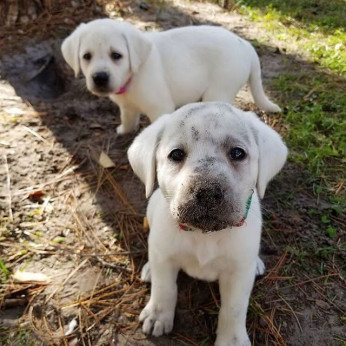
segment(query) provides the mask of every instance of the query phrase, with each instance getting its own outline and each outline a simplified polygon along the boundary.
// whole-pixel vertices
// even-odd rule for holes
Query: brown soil
[[[12,274],[19,270],[46,274],[50,279],[49,283],[26,282],[17,284],[11,277],[0,287],[0,343],[14,345],[210,345],[214,341],[219,302],[216,284],[210,284],[191,279],[182,274],[179,278],[179,296],[174,329],[171,335],[160,338],[146,338],[141,332],[138,316],[149,296],[149,287],[140,281],[139,273],[147,257],[147,231],[142,225],[146,203],[143,186],[133,174],[126,159],[126,150],[135,136],[116,136],[115,129],[119,123],[118,108],[108,100],[94,97],[85,90],[83,79],[75,80],[60,55],[61,39],[69,34],[75,22],[105,15],[98,6],[69,9],[69,19],[59,13],[51,17],[55,25],[50,32],[43,32],[38,27],[28,36],[22,33],[23,28],[8,30],[0,38],[5,47],[0,62],[0,152],[0,198],[1,208],[0,251],[1,259]],[[316,198],[307,187],[311,178],[302,167],[289,163],[278,178],[270,185],[263,203],[264,225],[262,252],[267,268],[266,274],[257,280],[252,296],[248,316],[248,331],[255,345],[339,345],[344,333],[341,317],[345,309],[343,283],[339,269],[341,261],[340,239],[329,239],[321,229],[320,214],[332,206]],[[250,40],[263,36],[263,32],[237,14],[224,12],[218,6],[207,3],[178,0],[171,4],[157,5],[135,1],[119,2],[108,9],[113,16],[119,14],[143,30],[161,29],[204,23],[221,25]],[[269,94],[280,103],[280,95],[269,89],[270,81],[299,62],[302,69],[311,67],[292,56],[282,55],[279,48],[270,46],[270,40],[267,45],[258,49],[263,68],[264,82]],[[242,108],[256,110],[247,91],[243,89],[236,102]],[[104,169],[97,162],[102,150],[115,162],[115,167]],[[71,335],[64,336],[70,322],[75,319],[78,325]],[[257,113],[274,126],[278,118]],[[146,126],[148,122],[144,118],[141,125]],[[286,130],[275,126],[278,131]]]

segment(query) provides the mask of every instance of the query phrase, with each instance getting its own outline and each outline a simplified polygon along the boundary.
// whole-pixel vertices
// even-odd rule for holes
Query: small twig
[[[11,187],[11,182],[9,170],[7,158],[7,155],[4,155],[5,165],[6,172],[7,176],[8,197],[9,216],[10,221],[13,222],[12,204]]]
[[[42,141],[46,143],[47,143],[47,140],[45,139],[35,131],[24,125],[23,126],[23,127],[26,131],[30,133]]]
[[[210,283],[210,282],[208,283],[209,289],[210,291],[215,304],[219,309],[220,307],[220,305],[216,297],[213,289]]]
[[[128,255],[141,254],[147,252],[143,250],[137,250],[135,251],[123,251],[107,253],[103,254],[105,253],[86,254],[82,254],[74,253],[75,254],[84,257],[96,257],[115,256]]]
[[[93,298],[94,293],[96,289],[98,283],[100,279],[102,272],[101,270],[98,274],[97,279],[97,281],[96,279],[92,290],[92,291],[90,299],[88,303],[88,307],[89,307],[91,302]]]
[[[83,344],[83,346],[85,346],[84,338],[83,335],[84,335],[83,328],[84,324],[82,320],[82,312],[80,307],[78,310],[78,313],[79,323],[78,323],[81,337],[81,340]]]
[[[42,253],[47,254],[52,253],[52,254],[56,253],[52,251],[59,251],[78,256],[83,257],[98,257],[119,256],[128,256],[146,253],[146,250],[121,251],[112,252],[106,253],[82,253],[74,251],[66,247],[59,246],[52,242],[52,241],[44,242],[47,246],[42,249],[36,248],[25,247],[25,249],[36,253]],[[1,244],[5,246],[7,244]],[[53,248],[55,250],[53,250],[49,248]],[[39,245],[44,246],[44,244]],[[48,247],[48,250],[45,249]]]
[[[301,286],[314,281],[330,277],[339,276],[339,273],[332,273],[330,274],[324,275],[317,277],[313,278],[290,285],[282,287],[281,290],[286,289],[288,288]]]
[[[298,325],[301,332],[302,334],[303,332],[303,330],[298,318],[296,314],[292,308],[286,300],[280,295],[279,296],[282,300],[287,306],[292,313],[297,322]]]
[[[343,189],[344,185],[343,181],[342,183],[341,181],[337,186],[336,188],[335,195],[338,195],[341,190]]]
[[[88,221],[82,213],[79,214],[78,211],[73,214],[73,215],[80,229],[84,234],[86,238],[89,242],[90,244],[94,244],[95,243],[91,237],[89,235],[90,233],[93,237],[94,235],[95,240],[106,250],[106,248],[103,243],[102,243],[98,237],[95,237],[95,235],[93,231],[93,227],[90,225]],[[83,226],[86,224],[86,227]],[[86,230],[87,228],[87,232]]]
[[[278,278],[279,277],[278,273],[283,266],[285,260],[287,255],[287,251],[285,251],[280,257],[278,261],[274,267],[269,272],[264,278],[264,280],[273,280]],[[284,277],[284,279],[287,279],[287,277]]]
[[[193,340],[192,340],[189,338],[179,333],[175,333],[176,336],[185,343],[185,342],[189,342],[188,343],[194,346],[198,346],[200,344],[198,343]]]
[[[121,266],[109,263],[100,258],[95,257],[95,259],[99,262],[105,267],[113,269],[120,270],[124,271],[130,274],[132,273],[132,270],[131,270],[126,267]]]
[[[106,174],[107,179],[113,188],[117,195],[120,199],[123,204],[134,214],[136,214],[136,210],[134,208],[130,203],[122,190],[115,181],[111,174],[107,171],[109,170],[104,170],[105,176]]]
[[[69,279],[85,264],[88,260],[89,259],[86,259],[78,265],[67,277],[64,281],[61,286],[64,286]],[[59,287],[55,290],[46,298],[45,303],[46,305],[50,299],[56,294],[59,289]]]
[[[64,346],[68,346],[68,344],[66,338],[64,334],[64,330],[61,319],[61,315],[60,312],[57,316],[59,329],[62,331],[62,337]]]
[[[96,321],[98,317],[88,308],[90,307],[87,307],[90,305],[91,301],[91,299],[88,303],[87,301],[88,306],[85,305],[84,303],[80,303],[80,306],[91,316],[92,316]]]
[[[30,192],[34,190],[41,190],[47,186],[48,185],[56,184],[56,183],[60,182],[63,177],[69,174],[74,172],[78,167],[83,164],[85,160],[78,165],[75,165],[67,169],[61,173],[56,177],[53,179],[41,184],[27,188],[21,189],[14,192],[15,197],[16,196],[29,193]]]
[[[86,329],[87,334],[90,330],[91,330],[106,317],[117,308],[117,305],[116,305],[109,307],[97,314],[101,316],[97,316],[97,320],[92,324],[88,327]]]

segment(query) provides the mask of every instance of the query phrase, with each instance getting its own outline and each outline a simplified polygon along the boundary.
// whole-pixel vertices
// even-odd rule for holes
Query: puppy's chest
[[[226,270],[230,270],[231,266],[231,261],[227,254],[225,246],[227,244],[222,244],[221,241],[212,241],[205,239],[202,241],[197,241],[194,239],[186,239],[181,246],[181,251],[177,257],[177,259],[182,269],[189,275],[196,278],[209,281],[214,281],[218,279],[219,273]],[[208,237],[208,235],[203,235],[203,237]]]

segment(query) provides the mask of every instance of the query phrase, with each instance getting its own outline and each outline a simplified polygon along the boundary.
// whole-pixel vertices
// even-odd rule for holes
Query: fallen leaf
[[[143,227],[145,230],[149,229],[149,224],[146,216],[145,218],[144,216],[143,221]]]
[[[35,191],[31,193],[30,193],[28,197],[30,201],[35,202],[41,203],[43,202],[42,198],[44,195],[44,194],[41,190],[37,190]]]
[[[32,282],[49,283],[50,281],[49,277],[42,273],[25,272],[21,271],[18,271],[14,273],[12,277],[14,281],[19,282]]]
[[[112,161],[106,153],[102,151],[99,159],[99,163],[102,167],[106,168],[115,167],[115,163]]]

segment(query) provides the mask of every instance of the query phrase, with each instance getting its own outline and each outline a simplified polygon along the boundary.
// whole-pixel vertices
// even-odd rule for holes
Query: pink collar
[[[129,85],[131,81],[132,77],[129,77],[129,78],[125,84],[114,94],[118,95],[123,94],[126,92]]]

